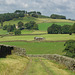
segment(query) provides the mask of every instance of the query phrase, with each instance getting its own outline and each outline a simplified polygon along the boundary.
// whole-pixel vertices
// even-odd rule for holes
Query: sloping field
[[[48,27],[52,25],[53,23],[40,23],[39,25],[38,23],[39,30],[43,31],[47,31]],[[73,23],[69,22],[71,23],[67,22],[57,22],[59,23],[55,22],[55,24],[62,25],[60,26],[67,25],[73,25]]]
[[[40,23],[52,23],[63,22],[67,22],[71,23],[69,22],[74,23],[74,21],[69,20],[57,19],[45,18],[40,18],[28,17],[24,17],[22,18],[14,19],[9,21],[5,21],[3,24],[3,25],[7,25],[11,24],[9,25],[13,24],[11,25],[16,24],[16,26],[18,22],[21,21],[25,24],[26,23],[32,21],[34,21],[39,24]],[[1,24],[0,23],[0,25],[1,25]]]

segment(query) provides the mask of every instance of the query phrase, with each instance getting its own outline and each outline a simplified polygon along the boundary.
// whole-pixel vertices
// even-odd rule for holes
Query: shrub
[[[32,21],[29,22],[25,24],[26,29],[31,29],[38,30],[38,24],[37,26],[36,22]]]
[[[15,32],[15,35],[20,35],[21,34],[21,30],[15,30],[14,34]]]
[[[48,26],[48,31],[47,29],[48,34],[57,34],[61,33],[61,26],[56,24],[52,24],[49,28]]]
[[[65,42],[64,46],[66,46],[64,50],[62,51],[65,52],[66,52],[66,56],[68,56],[74,58],[75,56],[75,40],[69,40]]]
[[[6,24],[4,27],[3,25],[3,30],[7,30],[7,26],[8,27]]]

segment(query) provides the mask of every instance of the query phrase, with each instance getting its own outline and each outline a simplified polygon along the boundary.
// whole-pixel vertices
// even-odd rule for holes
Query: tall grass
[[[6,58],[0,58],[0,75],[21,75],[22,71],[27,67],[28,59],[26,59],[26,58],[14,55],[11,55]]]

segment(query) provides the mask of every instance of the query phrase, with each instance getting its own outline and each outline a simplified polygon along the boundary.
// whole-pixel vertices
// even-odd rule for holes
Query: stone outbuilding
[[[41,41],[45,40],[45,38],[43,37],[34,37],[34,40]]]

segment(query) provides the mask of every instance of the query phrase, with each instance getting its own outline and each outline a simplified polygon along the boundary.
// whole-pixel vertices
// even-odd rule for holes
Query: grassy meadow
[[[22,75],[23,70],[26,68],[29,61],[27,58],[19,56],[13,55],[9,55],[11,56],[7,56],[7,58],[0,58],[0,75]]]
[[[52,25],[54,23],[41,23],[39,24],[38,25],[39,30],[43,31],[47,31],[48,27]],[[54,24],[57,24],[62,26],[65,25],[73,25],[73,23],[65,22],[59,22]]]
[[[28,59],[24,57],[13,55],[9,55],[11,56],[7,56],[7,58],[0,58],[0,75],[38,75],[39,72],[39,75],[61,75],[61,73],[64,75],[74,75],[74,72],[71,71],[67,69],[64,65],[56,63],[56,62],[51,61],[44,58],[40,58],[36,57],[38,58],[35,58],[31,57],[33,58],[28,58]]]
[[[3,42],[5,43],[0,43],[0,44],[13,45],[21,48],[25,48],[26,49],[26,53],[29,54],[58,54],[63,55],[65,53],[61,52],[64,50],[64,42]]]
[[[63,40],[61,41],[66,40],[75,40],[75,34],[70,35],[68,34],[45,34],[43,35],[26,35],[14,36],[8,36],[0,37],[0,41],[9,41],[22,40],[33,41],[34,39],[34,37],[44,37],[46,39],[44,40],[51,41],[59,41]]]
[[[63,23],[61,22],[65,23],[63,22],[70,23],[74,23],[75,21],[68,20],[58,19],[45,18],[40,18],[28,17],[22,17],[24,18],[20,18],[16,19],[16,18],[12,20],[8,21],[6,21],[2,24],[5,25],[10,25],[8,24],[12,25],[10,24],[14,25],[13,24],[17,25],[19,21],[22,21],[24,24],[31,21],[35,21],[37,24],[44,23],[57,23],[58,22]],[[0,23],[0,25],[1,25],[1,24]]]
[[[47,28],[53,24],[54,23],[55,23],[62,26],[67,24],[68,25],[72,25],[75,21],[67,20],[57,19],[45,18],[41,18],[27,17],[23,17],[25,18],[12,19],[14,20],[6,21],[2,24],[5,25],[13,24],[12,25],[14,24],[17,25],[18,22],[21,21],[25,24],[26,23],[30,21],[34,21],[38,24],[39,30],[26,30],[26,29],[21,31],[22,34],[35,34],[33,35],[27,35],[11,36],[4,36],[2,37],[0,36],[0,44],[11,45],[16,46],[21,48],[25,48],[26,52],[26,54],[56,54],[63,55],[66,53],[62,52],[64,49],[65,48],[64,45],[65,42],[47,42],[43,41],[43,42],[38,41],[34,41],[34,37],[44,37],[46,41],[58,41],[71,40],[75,40],[75,34],[70,35],[68,34],[47,34]],[[65,66],[54,62],[43,58],[37,58],[39,57],[35,58],[23,57],[14,55],[10,55],[10,57],[8,54],[7,58],[0,58],[0,75],[39,75],[37,74],[42,75],[75,75],[74,72],[71,71],[66,68]],[[6,30],[4,30],[0,29],[0,35],[2,35],[8,34]],[[5,42],[7,41],[16,41],[14,42]],[[34,35],[36,34],[41,34],[43,35]],[[5,41],[3,42],[1,44],[1,41]],[[29,42],[24,42],[24,41],[28,41]],[[46,34],[43,34],[44,32]],[[20,42],[17,42],[18,41]]]

